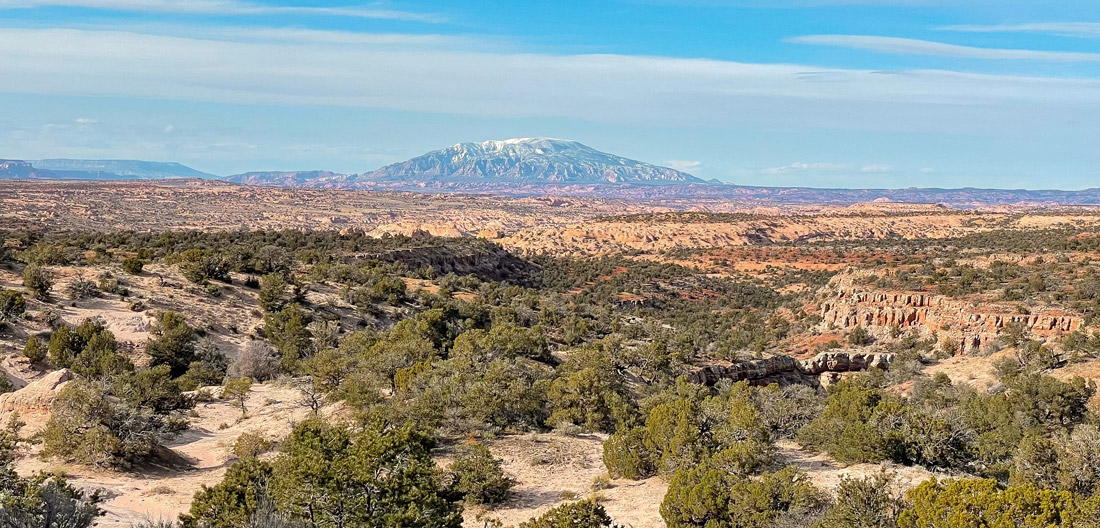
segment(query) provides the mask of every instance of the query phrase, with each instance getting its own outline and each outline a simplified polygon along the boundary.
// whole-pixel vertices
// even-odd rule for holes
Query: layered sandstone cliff
[[[1083,318],[1080,314],[1049,307],[1021,314],[1017,305],[958,298],[926,292],[880,291],[853,285],[851,280],[833,280],[827,289],[826,298],[819,304],[823,326],[846,330],[859,326],[881,336],[895,327],[903,331],[911,329],[923,336],[928,336],[935,332],[939,338],[953,338],[959,345],[958,353],[983,346],[995,339],[1010,325],[1019,324],[1032,336],[1043,338],[1060,336],[1078,329],[1083,325]]]

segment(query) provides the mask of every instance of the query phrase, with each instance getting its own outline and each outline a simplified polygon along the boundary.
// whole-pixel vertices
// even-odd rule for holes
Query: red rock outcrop
[[[1062,335],[1078,329],[1084,323],[1081,315],[1057,309],[1047,308],[1026,314],[1019,313],[1015,305],[980,302],[924,292],[874,291],[847,285],[834,284],[828,298],[819,305],[824,326],[848,329],[860,326],[877,333],[883,333],[895,324],[900,329],[914,328],[922,335],[935,331],[942,337],[950,337],[959,341],[960,351],[985,345],[1000,335],[1008,324],[1021,323],[1032,335],[1043,337]]]

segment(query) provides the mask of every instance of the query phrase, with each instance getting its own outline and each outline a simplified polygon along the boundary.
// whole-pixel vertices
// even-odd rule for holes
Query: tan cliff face
[[[826,298],[819,304],[822,326],[847,330],[860,326],[876,334],[885,334],[895,327],[901,331],[914,330],[924,338],[935,332],[938,337],[955,339],[959,346],[958,353],[988,345],[1010,325],[1019,323],[1031,336],[1045,338],[1061,336],[1079,329],[1083,324],[1083,317],[1079,314],[1054,308],[1042,308],[1029,313],[1020,313],[1016,305],[950,297],[928,292],[881,291],[853,285],[849,277],[837,277],[826,289]]]

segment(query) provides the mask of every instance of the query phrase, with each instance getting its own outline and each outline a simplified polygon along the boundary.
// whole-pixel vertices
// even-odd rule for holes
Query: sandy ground
[[[1000,382],[993,365],[997,360],[1012,354],[1006,350],[985,357],[972,355],[957,355],[939,361],[925,368],[924,373],[929,376],[934,376],[939,373],[944,373],[955,383],[965,383],[979,390],[986,390]]]
[[[492,453],[503,460],[505,471],[518,481],[514,495],[507,503],[487,512],[478,508],[466,508],[464,526],[468,528],[480,528],[484,523],[478,520],[479,514],[502,521],[506,525],[516,525],[565,502],[570,496],[580,499],[592,496],[600,496],[608,513],[620,526],[636,528],[661,528],[665,526],[659,515],[659,506],[668,486],[661,478],[652,478],[640,481],[615,480],[607,490],[593,490],[593,482],[606,472],[602,460],[602,444],[605,437],[598,435],[569,436],[556,433],[532,433],[505,437],[486,442]],[[450,459],[445,453],[438,462],[445,467]]]
[[[514,497],[505,504],[490,511],[467,509],[464,527],[479,528],[484,525],[480,517],[498,519],[506,525],[518,524],[564,502],[563,496],[582,498],[593,496],[601,497],[609,515],[621,526],[635,528],[663,528],[665,524],[660,516],[659,508],[667,489],[667,483],[659,476],[639,481],[613,480],[609,489],[594,491],[591,484],[597,477],[606,473],[602,460],[602,435],[571,436],[548,433],[506,437],[485,443],[495,455],[503,459],[506,472],[518,481]],[[777,466],[792,465],[805,472],[816,486],[831,492],[844,477],[860,478],[876,474],[884,469],[896,477],[897,492],[902,493],[931,477],[932,473],[920,467],[909,467],[892,464],[857,464],[845,466],[833,461],[827,454],[804,451],[794,441],[778,441],[777,446]],[[448,464],[448,457],[440,457],[441,466]]]
[[[791,465],[806,473],[813,484],[821,489],[832,492],[843,478],[861,478],[877,474],[883,470],[894,475],[897,491],[905,492],[931,477],[933,473],[919,466],[904,466],[888,462],[880,464],[865,463],[846,466],[838,463],[824,453],[815,453],[803,450],[797,443],[789,440],[776,441],[777,461],[780,465]]]
[[[27,474],[42,471],[63,472],[74,485],[90,490],[100,489],[106,500],[101,507],[107,512],[94,526],[108,528],[129,528],[133,524],[144,520],[173,519],[188,509],[192,498],[203,484],[214,484],[221,480],[226,470],[236,459],[228,452],[236,438],[245,432],[258,433],[271,440],[281,439],[289,433],[293,424],[308,416],[308,409],[299,403],[300,394],[295,389],[273,384],[255,385],[247,400],[248,418],[241,419],[241,411],[228,402],[218,400],[196,405],[198,417],[193,419],[192,428],[167,445],[190,462],[192,468],[184,470],[161,467],[142,468],[140,472],[126,473],[43,461],[35,457],[27,457],[19,461],[16,466],[20,473]]]

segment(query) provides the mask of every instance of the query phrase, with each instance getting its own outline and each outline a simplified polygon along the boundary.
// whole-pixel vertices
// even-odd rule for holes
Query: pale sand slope
[[[200,416],[192,420],[192,428],[168,445],[193,465],[193,469],[142,468],[141,472],[126,473],[44,461],[34,457],[24,457],[16,466],[22,475],[42,470],[65,472],[73,484],[89,490],[102,489],[107,500],[101,505],[106,513],[94,526],[117,528],[128,528],[134,523],[149,519],[173,519],[188,509],[193,496],[203,484],[212,485],[220,481],[225,471],[235,460],[229,452],[233,442],[243,433],[253,432],[272,440],[280,439],[289,434],[293,424],[308,416],[308,409],[299,403],[300,394],[296,389],[274,384],[255,385],[247,400],[248,417],[239,421],[241,411],[228,402],[220,400],[198,404],[195,409]]]

